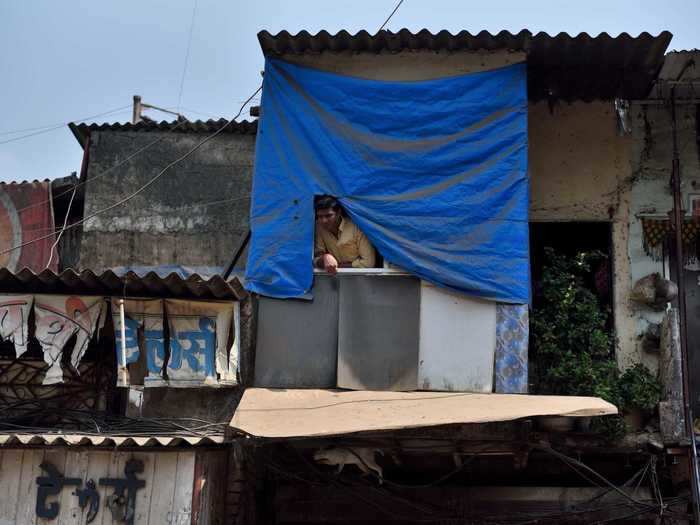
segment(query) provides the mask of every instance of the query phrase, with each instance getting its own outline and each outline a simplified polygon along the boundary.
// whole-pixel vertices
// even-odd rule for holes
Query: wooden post
[[[132,119],[132,123],[135,124],[141,121],[142,105],[141,96],[137,95],[133,95],[133,106]]]

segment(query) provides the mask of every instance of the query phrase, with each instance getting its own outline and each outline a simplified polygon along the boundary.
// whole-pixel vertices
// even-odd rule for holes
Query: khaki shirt
[[[315,243],[315,247],[314,252],[316,256],[325,253],[329,253],[335,257],[339,264],[347,263],[351,263],[353,268],[370,268],[374,267],[376,260],[375,250],[367,238],[354,223],[347,218],[343,216],[339,228],[339,234],[337,238],[330,232],[316,224]]]

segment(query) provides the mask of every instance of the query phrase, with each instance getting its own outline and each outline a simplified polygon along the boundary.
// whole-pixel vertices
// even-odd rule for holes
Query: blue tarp
[[[261,117],[258,130],[251,210],[252,235],[246,274],[246,289],[263,295],[281,298],[300,297],[312,290],[313,277],[314,195],[329,194],[338,197],[344,208],[386,260],[426,280],[471,295],[502,302],[529,303],[529,291],[526,66],[521,64],[490,71],[425,81],[380,81],[342,76],[270,59],[266,60]]]

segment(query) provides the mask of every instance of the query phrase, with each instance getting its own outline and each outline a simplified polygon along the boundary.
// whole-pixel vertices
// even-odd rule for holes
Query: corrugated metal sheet
[[[121,436],[102,434],[91,434],[47,433],[43,434],[21,433],[1,433],[0,438],[0,446],[8,447],[17,446],[74,446],[117,447],[169,447],[215,445],[224,443],[224,435],[213,435],[204,437],[194,436]]]
[[[541,32],[534,35],[529,31],[523,30],[516,34],[505,31],[494,34],[484,31],[474,35],[464,30],[454,35],[447,31],[433,33],[425,29],[416,33],[403,29],[395,33],[383,30],[374,35],[362,30],[354,35],[342,30],[333,36],[325,30],[313,35],[305,30],[293,35],[285,31],[273,35],[263,30],[257,35],[264,55],[276,55],[330,52],[374,53],[413,50],[446,51],[488,51],[505,50],[526,52],[528,59],[528,89],[530,98],[534,100],[552,98],[568,100],[612,99],[616,97],[634,99],[646,96],[655,77],[662,65],[665,51],[672,37],[671,33],[663,31],[657,37],[645,32],[634,38],[625,32],[614,38],[605,32],[594,37],[584,33],[574,36],[563,33],[554,36]]]
[[[179,121],[142,121],[134,124],[129,122],[125,123],[104,123],[100,124],[70,123],[69,127],[78,141],[83,145],[87,136],[92,131],[146,132],[159,131],[171,131],[181,133],[213,133],[230,121],[224,118],[216,120],[211,119],[206,121],[199,120],[191,122],[187,121],[183,123]],[[245,120],[240,122],[234,121],[221,133],[253,135],[257,133],[257,121],[249,121]]]
[[[247,295],[237,277],[227,281],[217,275],[205,280],[196,273],[185,279],[175,272],[163,277],[152,271],[142,276],[130,271],[120,277],[110,269],[99,275],[87,269],[79,273],[69,269],[57,274],[49,270],[37,273],[25,268],[16,274],[3,267],[0,271],[0,293],[30,293],[128,296],[133,297],[161,297],[208,300],[239,300]]]
[[[700,50],[694,50],[690,51],[669,52],[665,57],[663,65],[658,76],[658,81],[649,95],[650,98],[666,98],[670,97],[670,85],[666,83],[678,81],[682,83],[676,85],[676,99],[682,99],[687,98],[700,99]]]

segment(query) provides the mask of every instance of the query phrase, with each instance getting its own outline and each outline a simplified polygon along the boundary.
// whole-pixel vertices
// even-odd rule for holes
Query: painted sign
[[[55,251],[53,234],[55,227],[51,199],[50,182],[38,182],[27,183],[0,184],[0,253],[0,266],[15,272],[27,267],[36,272],[42,272],[47,266],[50,258],[52,262],[47,268],[54,272],[58,270],[58,255]],[[9,251],[5,251],[47,235],[47,237],[20,248]],[[49,257],[53,246],[54,253],[53,258]]]
[[[105,303],[103,297],[87,297],[52,295],[36,295],[34,299],[35,323],[35,336],[42,348],[45,361],[49,366],[43,381],[44,385],[55,384],[63,381],[63,372],[61,366],[62,355],[67,342],[74,335],[76,336],[74,346],[71,352],[70,363],[75,370],[84,354],[101,318],[103,319],[103,311]]]
[[[165,347],[163,325],[163,301],[159,299],[147,300],[136,300],[128,299],[124,300],[125,320],[125,354],[122,350],[122,334],[120,312],[120,300],[116,298],[111,298],[112,312],[116,341],[118,376],[118,386],[128,386],[131,382],[129,376],[128,366],[137,362],[141,354],[141,347],[145,350],[147,369],[147,375],[144,379],[144,384],[151,386],[158,386],[163,385],[163,370],[165,363]]]
[[[35,509],[37,517],[53,520],[59,516],[60,504],[56,501],[48,503],[47,499],[52,496],[59,496],[66,485],[77,487],[74,493],[81,509],[88,508],[86,519],[85,523],[91,523],[95,518],[99,509],[100,497],[93,480],[88,480],[85,489],[82,488],[82,478],[65,478],[53,464],[45,461],[39,465],[45,474],[36,478],[37,488]],[[130,525],[134,524],[137,491],[146,485],[145,481],[137,478],[136,474],[144,472],[144,465],[142,461],[132,459],[126,462],[124,469],[124,478],[99,478],[99,486],[113,487],[113,493],[106,498],[106,505],[110,510],[114,519]]]
[[[26,352],[28,343],[28,322],[30,310],[33,303],[33,296],[29,295],[0,295],[0,336],[3,340],[14,344],[16,356],[19,357]]]
[[[233,304],[229,303],[199,302],[170,299],[166,299],[165,303],[169,328],[169,345],[170,355],[167,366],[168,386],[191,386],[205,384],[218,384],[220,379],[224,382],[235,382],[235,372],[237,365],[237,352],[233,350],[229,352],[228,343],[233,315]]]

